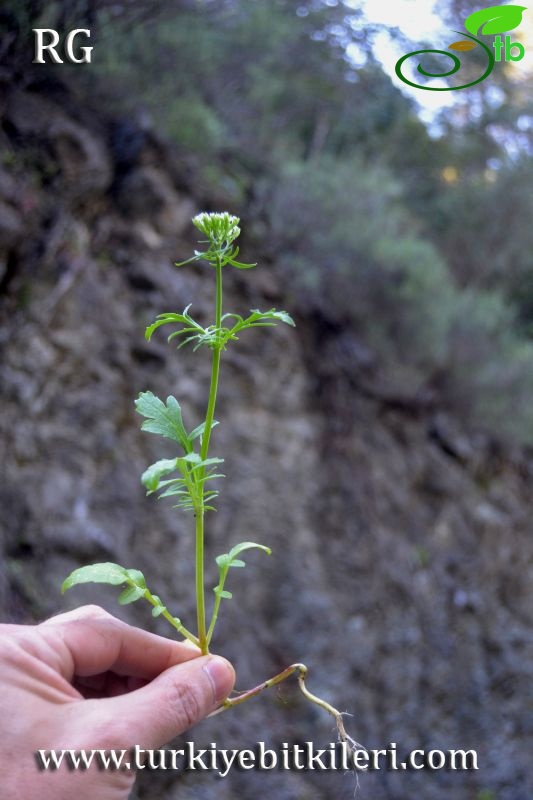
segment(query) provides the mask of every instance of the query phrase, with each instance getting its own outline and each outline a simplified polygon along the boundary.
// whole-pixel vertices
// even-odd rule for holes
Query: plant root
[[[339,742],[348,748],[353,753],[359,750],[366,751],[366,748],[357,742],[347,733],[343,719],[343,713],[321,698],[309,691],[305,683],[308,671],[307,666],[302,663],[295,663],[285,669],[271,678],[248,690],[237,693],[234,697],[229,697],[213,712],[208,716],[213,716],[241,704],[252,698],[257,696],[264,691],[284,681],[296,673],[299,687],[302,693],[306,699],[329,713],[335,720]]]

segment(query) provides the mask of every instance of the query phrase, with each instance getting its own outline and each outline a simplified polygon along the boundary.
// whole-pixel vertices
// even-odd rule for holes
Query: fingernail
[[[227,660],[218,656],[214,656],[209,659],[203,668],[207,675],[212,685],[215,703],[218,703],[226,697],[232,689],[235,677],[233,668]]]

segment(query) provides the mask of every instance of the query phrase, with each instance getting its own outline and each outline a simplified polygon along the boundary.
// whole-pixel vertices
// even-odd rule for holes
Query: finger
[[[216,656],[203,656],[170,668],[144,687],[125,695],[105,700],[97,701],[91,712],[99,719],[95,726],[102,732],[106,747],[131,747],[136,744],[146,748],[157,748],[194,725],[218,707],[223,699],[230,693],[235,681],[235,675],[232,665],[223,658]]]
[[[172,666],[197,658],[200,653],[198,649],[142,630],[124,623],[97,607],[85,607],[54,618],[39,626],[39,631],[59,656],[58,670],[69,682],[74,675],[81,676],[97,675],[109,671],[124,675],[150,680]]]

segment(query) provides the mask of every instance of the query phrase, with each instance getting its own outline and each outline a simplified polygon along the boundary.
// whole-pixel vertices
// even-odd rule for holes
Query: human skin
[[[85,771],[72,771],[63,766],[57,771],[39,770],[35,754],[38,749],[129,749],[137,745],[143,748],[158,749],[211,713],[231,691],[235,677],[231,664],[219,656],[202,656],[192,644],[173,641],[128,625],[96,606],[85,606],[57,616],[35,626],[2,624],[0,628],[0,768],[3,800],[127,800],[135,780],[135,771],[100,770],[95,764]]]

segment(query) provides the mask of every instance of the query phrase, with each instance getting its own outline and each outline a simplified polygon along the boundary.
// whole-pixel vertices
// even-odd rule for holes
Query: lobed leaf
[[[181,444],[186,453],[192,450],[191,442],[183,424],[181,409],[177,400],[172,395],[167,398],[166,404],[151,392],[147,391],[140,394],[135,402],[136,410],[140,415],[148,418],[142,424],[141,429],[168,438]]]

